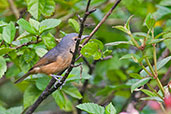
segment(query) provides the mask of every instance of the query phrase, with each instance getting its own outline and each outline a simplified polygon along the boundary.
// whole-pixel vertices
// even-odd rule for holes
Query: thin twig
[[[18,49],[23,47],[26,46],[33,44],[36,44],[42,41],[40,40],[36,41],[31,41],[27,43],[25,43],[19,46],[15,47],[15,49]]]
[[[96,32],[100,27],[106,20],[111,14],[112,12],[121,1],[122,0],[117,0],[113,6],[103,18],[94,29],[90,34],[88,38],[83,42],[83,45],[85,45],[91,38]]]

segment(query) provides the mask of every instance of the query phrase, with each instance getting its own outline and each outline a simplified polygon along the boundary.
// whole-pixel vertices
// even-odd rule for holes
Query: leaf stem
[[[154,62],[155,72],[156,76],[158,76],[157,69],[157,63],[156,50],[156,44],[152,44],[153,46],[153,56]],[[154,39],[154,30],[153,28],[151,32],[152,34],[152,39]]]
[[[149,67],[151,72],[152,72],[153,76],[156,80],[157,83],[159,87],[162,92],[163,96],[165,96],[164,91],[164,89],[160,81],[156,75],[150,62],[149,63],[149,59],[146,57],[145,56],[146,63],[147,63]]]
[[[152,88],[150,84],[147,83],[147,85],[149,88],[150,89],[159,97],[163,100],[164,100],[162,96],[154,89]]]
[[[128,35],[130,36],[132,41],[135,45],[138,49],[140,47],[136,40],[134,38],[130,31],[129,31]]]

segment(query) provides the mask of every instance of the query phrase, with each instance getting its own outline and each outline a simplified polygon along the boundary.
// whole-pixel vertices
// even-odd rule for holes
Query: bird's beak
[[[82,41],[84,39],[89,37],[89,35],[82,35],[81,40]]]

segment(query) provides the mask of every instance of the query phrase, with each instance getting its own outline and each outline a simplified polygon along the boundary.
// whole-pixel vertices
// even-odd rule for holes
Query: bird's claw
[[[63,83],[61,81],[62,76],[58,75],[51,75],[56,81],[54,85],[55,88],[57,88],[57,84],[59,83],[59,84]],[[62,88],[62,86],[65,85],[66,81],[64,81],[64,82],[60,87],[61,90]]]

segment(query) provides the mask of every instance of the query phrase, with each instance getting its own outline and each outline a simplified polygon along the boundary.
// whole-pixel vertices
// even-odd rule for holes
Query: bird
[[[20,78],[14,82],[16,84],[22,81],[30,75],[32,74],[36,74],[41,73],[46,74],[53,77],[57,80],[62,76],[55,75],[53,74],[61,72],[66,69],[66,68],[70,66],[72,60],[73,54],[73,53],[75,50],[75,46],[78,38],[78,34],[76,33],[70,33],[63,37],[61,41],[59,42],[57,46],[56,46],[50,50],[41,58],[40,59],[29,71]],[[87,37],[87,35],[82,35],[81,40]]]

